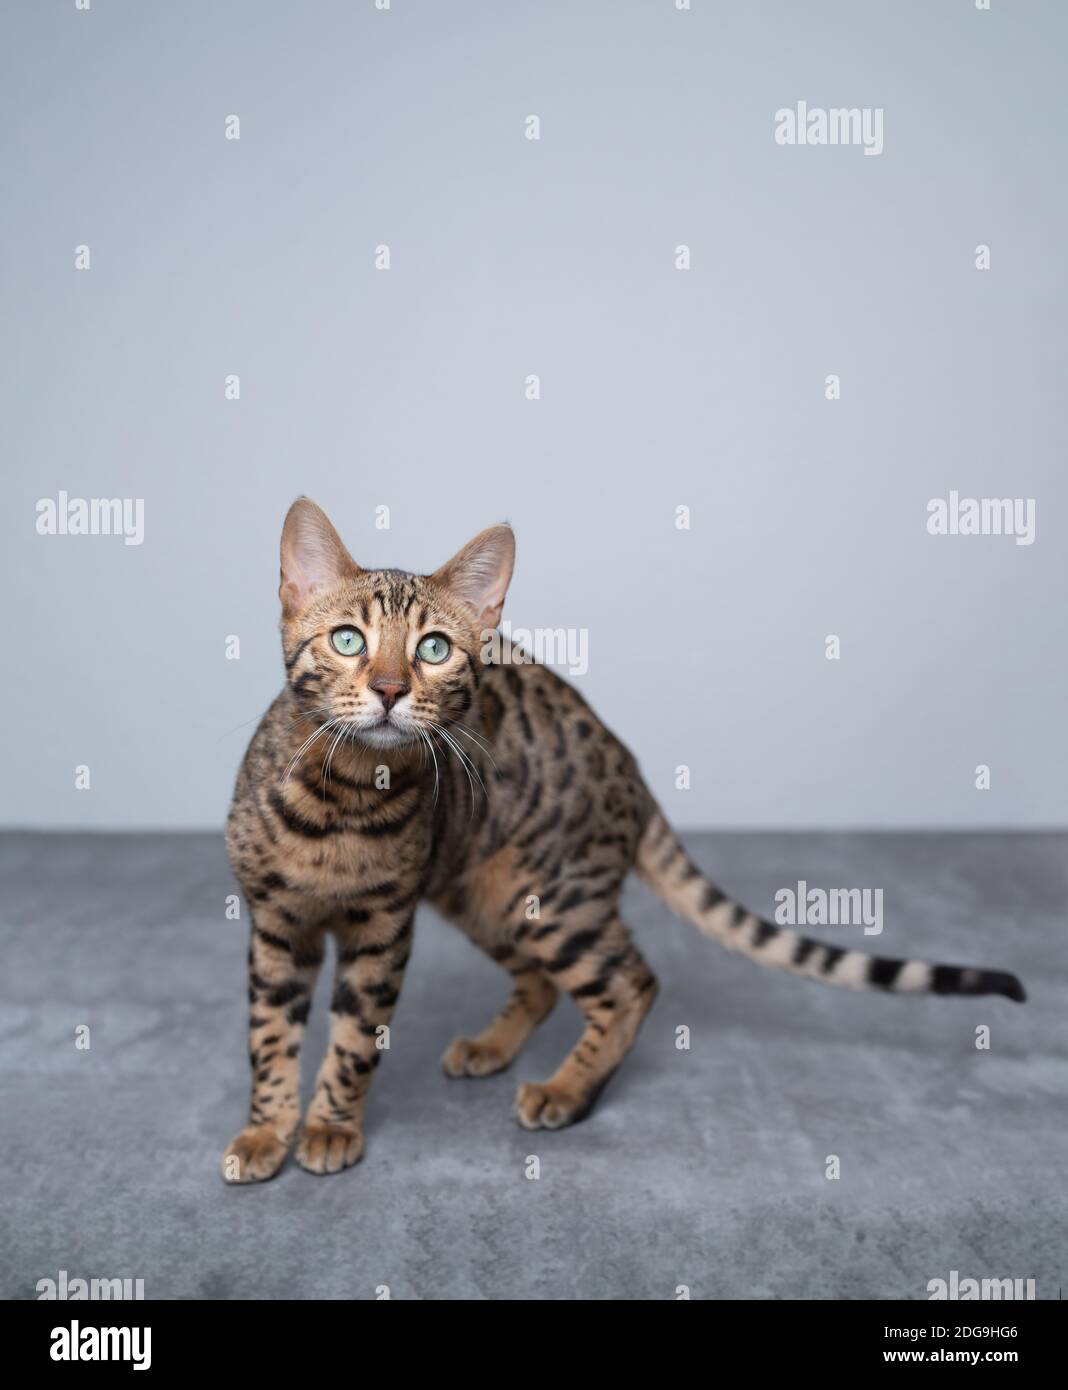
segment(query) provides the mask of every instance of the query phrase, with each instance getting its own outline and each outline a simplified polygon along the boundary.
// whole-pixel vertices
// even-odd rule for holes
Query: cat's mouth
[[[387,714],[372,723],[361,725],[355,731],[358,739],[374,747],[393,747],[414,741],[415,734],[410,726],[400,724]]]

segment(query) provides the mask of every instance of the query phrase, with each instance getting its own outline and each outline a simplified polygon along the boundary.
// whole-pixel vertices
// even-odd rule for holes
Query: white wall
[[[8,342],[1,404],[8,444],[2,527],[8,744],[0,817],[9,826],[218,826],[244,743],[280,682],[276,602],[278,529],[289,501],[306,491],[328,509],[360,562],[428,570],[489,521],[510,518],[520,538],[511,621],[588,629],[591,662],[580,688],[637,753],[655,790],[681,826],[1025,826],[1065,822],[1065,196],[1060,67],[1068,20],[1064,5],[704,3],[680,14],[669,0],[551,4],[331,3],[147,5],[26,6],[6,19],[0,99],[9,136],[2,269]],[[927,535],[927,501],[949,493],[1036,498],[1036,542]],[[884,152],[776,145],[775,112],[798,102],[884,109]],[[145,541],[35,534],[35,503],[63,489],[73,496],[144,498]],[[241,374],[241,401],[224,400],[226,374]],[[524,399],[526,374],[541,375],[542,400]],[[826,374],[841,375],[841,401],[824,399]],[[692,790],[673,790],[679,763],[692,767]],[[673,269],[678,244],[692,247],[692,270]],[[692,507],[692,530],[675,530],[677,505]],[[224,659],[226,635],[241,636],[241,660]],[[392,529],[375,531],[376,505],[391,507]],[[523,138],[527,115],[541,117],[541,141]],[[826,635],[841,637],[841,661],[825,660]],[[991,790],[975,790],[976,765],[991,766]],[[240,115],[241,140],[223,138],[227,115]],[[393,252],[389,273],[373,268],[380,243]],[[991,246],[991,270],[974,269],[978,244]],[[91,767],[91,791],[74,790],[79,764]],[[79,244],[91,247],[91,270],[73,269]]]

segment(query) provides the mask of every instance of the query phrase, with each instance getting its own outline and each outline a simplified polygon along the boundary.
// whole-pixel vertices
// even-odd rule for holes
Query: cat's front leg
[[[318,1174],[335,1173],[355,1163],[363,1152],[363,1110],[374,1071],[388,1042],[387,1028],[396,1003],[410,951],[414,910],[410,899],[370,909],[363,906],[349,908],[331,927],[337,939],[337,962],[331,1010],[329,1047],[321,1068],[296,1151],[297,1161],[307,1170]]]
[[[221,1166],[224,1179],[235,1184],[262,1181],[272,1177],[281,1167],[299,1122],[299,1054],[313,990],[323,957],[323,930],[301,925],[292,914],[266,903],[254,906],[249,951],[249,1054],[252,1076],[249,1122],[225,1150]]]

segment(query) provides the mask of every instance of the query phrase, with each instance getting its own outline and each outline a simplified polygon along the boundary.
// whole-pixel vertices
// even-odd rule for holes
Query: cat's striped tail
[[[761,965],[773,966],[798,976],[841,987],[880,990],[898,994],[984,995],[999,994],[1021,1003],[1027,998],[1023,985],[1013,974],[1003,971],[889,958],[825,944],[768,922],[732,902],[711,883],[693,863],[662,815],[655,811],[639,844],[635,867],[640,877],[680,916],[728,949],[741,953]]]

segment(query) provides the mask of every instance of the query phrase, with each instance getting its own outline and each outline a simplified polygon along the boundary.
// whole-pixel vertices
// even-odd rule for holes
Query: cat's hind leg
[[[577,1122],[589,1114],[603,1088],[629,1050],[658,990],[655,976],[631,942],[628,930],[613,909],[593,921],[587,916],[593,903],[586,903],[584,909],[568,915],[554,927],[551,923],[521,943],[558,987],[567,991],[583,1013],[586,1025],[581,1038],[552,1077],[543,1083],[521,1084],[516,1097],[516,1116],[522,1127],[558,1129]]]
[[[453,1040],[442,1056],[442,1068],[449,1077],[477,1077],[490,1075],[508,1067],[536,1027],[551,1011],[558,994],[556,986],[538,963],[512,946],[505,944],[491,945],[472,936],[471,940],[507,971],[514,981],[513,991],[502,1009],[486,1028],[475,1037],[460,1036]]]

